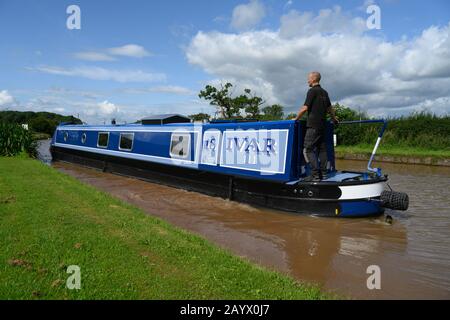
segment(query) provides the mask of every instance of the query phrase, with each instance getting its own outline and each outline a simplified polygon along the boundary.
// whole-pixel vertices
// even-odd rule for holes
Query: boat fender
[[[391,209],[404,211],[408,209],[409,203],[409,198],[407,194],[402,192],[388,191],[386,190],[381,193],[380,199],[383,207]]]

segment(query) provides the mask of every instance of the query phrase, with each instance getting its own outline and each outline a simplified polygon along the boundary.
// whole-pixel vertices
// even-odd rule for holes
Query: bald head
[[[321,74],[319,72],[315,71],[314,72],[310,72],[308,76],[308,83],[310,87],[311,87],[315,85],[320,83],[321,78]]]
[[[310,72],[309,75],[313,81],[319,83],[322,78],[322,75],[321,77],[320,72],[314,71],[312,72]]]

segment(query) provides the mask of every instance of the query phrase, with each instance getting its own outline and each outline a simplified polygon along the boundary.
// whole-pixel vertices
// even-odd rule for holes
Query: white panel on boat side
[[[289,133],[289,129],[261,129],[257,130],[227,130],[223,132],[222,137],[220,160],[220,166],[230,168],[252,171],[257,171],[263,174],[284,174],[285,170]]]
[[[384,185],[383,181],[378,183],[369,184],[363,185],[341,186],[338,187],[341,189],[342,194],[339,200],[344,200],[359,199],[368,198],[379,197],[384,189]]]
[[[221,131],[216,129],[209,129],[203,132],[203,136],[201,152],[201,164],[216,166],[219,161],[219,156],[221,148]]]

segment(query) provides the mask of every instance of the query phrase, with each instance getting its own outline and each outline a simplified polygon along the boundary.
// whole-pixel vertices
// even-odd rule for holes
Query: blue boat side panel
[[[370,216],[379,214],[383,212],[383,208],[381,206],[380,202],[375,200],[367,200],[363,201],[341,202],[340,205],[340,212],[338,213],[340,217],[359,217]]]
[[[297,174],[292,170],[293,158],[297,158],[294,148],[294,138],[297,124],[293,121],[274,121],[270,122],[232,123],[191,124],[141,125],[103,126],[69,125],[57,127],[54,144],[58,146],[102,154],[142,160],[174,165],[186,166],[202,170],[233,175],[285,182],[291,180]],[[134,133],[132,150],[119,150],[120,133]],[[109,133],[108,147],[104,148],[97,146],[99,132]],[[87,136],[83,143],[82,139],[83,135]],[[177,154],[183,149],[182,156]]]
[[[291,181],[309,175],[310,169],[306,163],[303,154],[303,141],[306,130],[306,123],[293,121],[268,121],[266,122],[231,122],[202,124],[188,123],[157,125],[142,125],[138,124],[93,126],[85,125],[62,125],[57,128],[53,143],[58,146],[102,154],[186,167],[213,172],[246,177],[283,182]],[[334,172],[333,125],[327,123],[326,139],[328,154],[328,172]],[[121,133],[134,133],[132,150],[120,150],[119,146]],[[107,148],[102,148],[97,145],[99,131],[109,133],[109,139]],[[86,141],[82,141],[82,135],[86,135]]]
[[[173,132],[167,131],[126,131],[118,130],[112,131],[111,128],[99,128],[99,130],[86,130],[89,128],[79,128],[77,129],[60,127],[57,131],[55,139],[55,143],[60,146],[70,148],[97,153],[115,156],[119,156],[176,165],[182,164],[191,165],[195,162],[196,147],[195,143],[197,140],[198,132],[183,130],[177,131],[178,135],[187,136],[189,141],[185,146],[189,149],[183,151],[184,156],[171,155],[170,152],[171,141]],[[120,133],[130,133],[134,134],[132,150],[119,150]],[[107,148],[102,148],[97,145],[99,132],[109,133],[108,145]],[[81,138],[84,133],[87,136],[84,144]],[[67,138],[65,141],[64,136],[67,132]]]

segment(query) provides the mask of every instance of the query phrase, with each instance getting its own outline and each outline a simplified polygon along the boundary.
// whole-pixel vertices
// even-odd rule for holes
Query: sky
[[[399,116],[422,111],[443,115],[450,114],[450,2],[446,0],[351,0],[347,1],[273,0],[167,0],[163,1],[115,0],[66,1],[62,0],[0,0],[0,110],[45,111],[77,116],[87,123],[103,123],[115,118],[119,122],[130,122],[152,114],[177,113],[188,115],[200,112],[214,114],[215,108],[197,96],[207,84],[234,83],[236,95],[246,87],[264,98],[267,104],[279,103],[285,107],[285,113],[296,111],[303,103],[308,88],[306,80],[309,71],[319,71],[322,75],[322,85],[329,93],[331,100],[376,117]],[[80,9],[79,29],[68,28],[68,21],[73,23],[72,11],[66,12],[72,4]],[[377,24],[368,8],[379,8],[380,18]]]

